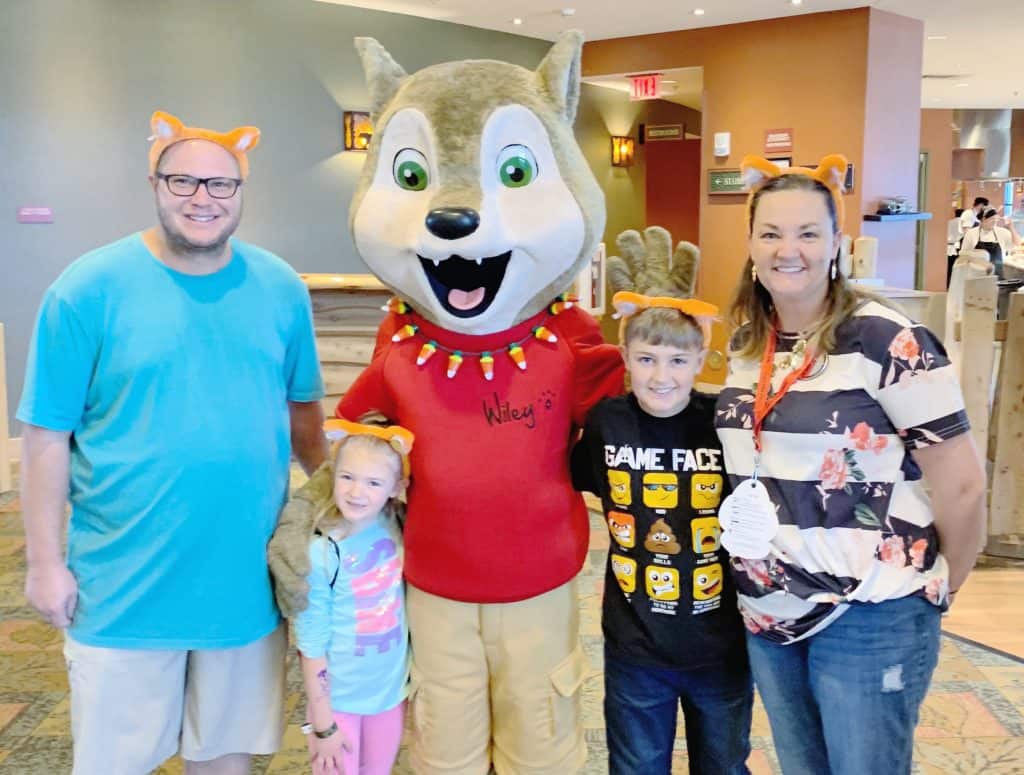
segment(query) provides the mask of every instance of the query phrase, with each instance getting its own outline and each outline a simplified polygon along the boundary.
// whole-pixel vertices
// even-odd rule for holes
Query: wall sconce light
[[[634,141],[632,137],[624,136],[611,136],[611,166],[622,167],[632,166],[634,162]]]
[[[371,140],[373,131],[369,113],[353,111],[344,111],[343,115],[344,137],[344,150],[349,151],[366,151]]]

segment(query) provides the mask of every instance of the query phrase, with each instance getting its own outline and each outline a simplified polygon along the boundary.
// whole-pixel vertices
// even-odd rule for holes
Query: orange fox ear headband
[[[821,183],[829,190],[835,207],[837,230],[842,230],[845,210],[842,194],[842,190],[848,164],[847,159],[839,154],[830,154],[823,158],[816,169],[804,167],[781,167],[763,158],[751,155],[744,157],[741,163],[741,172],[750,192],[747,205],[747,218],[748,234],[752,228],[752,205],[755,194],[769,181],[784,175],[805,175]]]
[[[249,170],[247,153],[258,145],[260,137],[260,129],[250,126],[238,127],[225,134],[206,129],[194,127],[185,127],[179,119],[163,111],[155,111],[151,117],[152,141],[149,152],[150,175],[156,174],[157,164],[162,153],[173,144],[190,139],[200,139],[212,142],[222,147],[232,154],[238,162],[241,178],[246,180]]]
[[[719,311],[717,306],[694,298],[683,299],[665,296],[648,296],[628,291],[619,291],[612,297],[612,305],[616,311],[614,317],[621,318],[624,324],[628,318],[647,308],[662,308],[673,309],[695,319],[702,331],[705,347],[709,346],[711,339],[711,327],[717,316]]]
[[[369,435],[384,440],[399,454],[402,462],[402,470],[403,478],[408,478],[410,470],[408,457],[412,450],[414,439],[412,432],[400,426],[381,426],[357,423],[338,418],[332,418],[325,421],[324,426],[324,433],[330,441],[336,442],[353,435]]]

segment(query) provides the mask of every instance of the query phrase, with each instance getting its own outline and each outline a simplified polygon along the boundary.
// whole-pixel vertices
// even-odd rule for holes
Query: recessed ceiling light
[[[803,0],[789,0],[789,3],[793,6],[798,6],[802,5]]]
[[[967,83],[959,83],[955,84],[955,87],[960,88],[964,87],[968,87],[970,85]]]
[[[564,17],[572,17],[576,12],[576,8],[566,7],[561,10],[561,15]]]
[[[948,39],[946,35],[928,35],[927,38],[929,40],[944,40]]]
[[[702,8],[697,8],[692,11],[693,15],[698,16],[702,16],[705,14],[705,10]]]
[[[522,25],[524,21],[520,18],[515,18],[511,20],[514,25]]]

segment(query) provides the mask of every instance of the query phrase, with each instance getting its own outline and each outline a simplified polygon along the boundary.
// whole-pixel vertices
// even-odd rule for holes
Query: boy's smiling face
[[[706,350],[686,350],[670,345],[653,345],[639,339],[633,339],[621,348],[630,380],[631,388],[641,408],[649,415],[665,418],[675,416],[687,406],[696,377],[703,366]]]

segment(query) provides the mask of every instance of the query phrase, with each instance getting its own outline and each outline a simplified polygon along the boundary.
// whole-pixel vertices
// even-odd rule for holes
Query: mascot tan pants
[[[498,775],[567,775],[580,769],[587,755],[580,715],[580,689],[589,672],[589,663],[578,638],[579,611],[576,580],[551,591],[520,602],[500,604],[471,604],[438,597],[408,585],[407,606],[413,656],[410,700],[413,734],[409,744],[412,766],[417,775],[486,775],[492,763]]]

